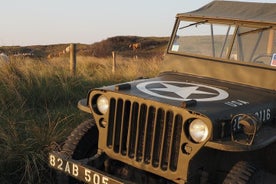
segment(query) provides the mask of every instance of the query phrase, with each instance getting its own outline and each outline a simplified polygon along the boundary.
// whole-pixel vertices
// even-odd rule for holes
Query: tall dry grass
[[[54,183],[54,178],[47,164],[47,156],[53,142],[62,143],[72,130],[78,124],[89,116],[79,111],[76,107],[78,100],[85,97],[89,89],[101,86],[128,81],[142,76],[147,77],[153,77],[159,73],[159,60],[155,59],[147,60],[121,58],[117,57],[117,66],[115,75],[111,72],[112,66],[112,58],[103,59],[88,57],[77,57],[77,75],[71,76],[69,69],[69,58],[63,58],[56,58],[49,60],[18,59],[14,59],[8,64],[4,64],[0,65],[0,183]]]

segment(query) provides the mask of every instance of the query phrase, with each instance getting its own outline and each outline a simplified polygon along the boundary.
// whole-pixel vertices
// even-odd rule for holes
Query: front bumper
[[[66,156],[59,152],[54,151],[49,154],[49,166],[65,174],[75,178],[79,180],[80,181],[90,184],[118,184],[129,183],[131,182],[124,181],[111,175],[92,167],[85,164],[80,161],[75,160],[66,158]]]

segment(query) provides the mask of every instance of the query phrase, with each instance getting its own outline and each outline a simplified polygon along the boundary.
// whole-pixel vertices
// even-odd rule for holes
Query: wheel
[[[249,163],[244,161],[240,161],[235,164],[227,175],[223,183],[224,184],[248,184],[253,182],[253,179],[254,175],[256,172],[257,171],[255,167],[254,167],[250,164]]]
[[[75,128],[67,138],[62,148],[61,152],[66,155],[70,158],[77,160],[90,157],[96,154],[97,153],[98,143],[98,130],[95,124],[95,123],[94,119],[88,119],[80,124],[77,128]],[[61,173],[57,173],[57,182],[61,184],[62,183],[80,183],[77,181],[73,178]]]

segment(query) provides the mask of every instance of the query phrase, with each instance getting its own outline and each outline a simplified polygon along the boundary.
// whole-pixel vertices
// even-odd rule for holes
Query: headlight
[[[99,96],[99,98],[97,100],[97,109],[98,109],[100,113],[104,114],[108,111],[109,107],[109,102],[108,100],[105,96],[101,95],[103,96]]]
[[[208,136],[209,132],[207,125],[201,120],[200,119],[196,119],[192,121],[189,127],[189,133],[193,141],[197,142],[198,143],[205,141]]]

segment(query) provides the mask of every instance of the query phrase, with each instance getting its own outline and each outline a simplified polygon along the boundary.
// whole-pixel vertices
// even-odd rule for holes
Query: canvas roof
[[[220,1],[213,1],[210,3],[197,10],[190,12],[177,14],[177,17],[195,17],[202,18],[202,17],[215,19],[243,21],[252,22],[266,23],[275,24],[276,26],[276,3],[266,3],[246,2],[228,1],[224,1],[218,0]]]

